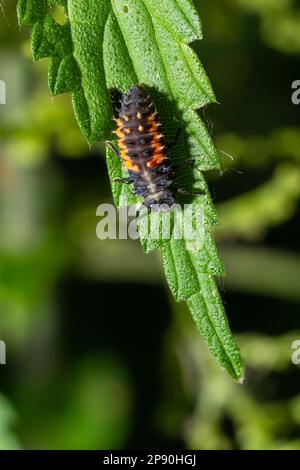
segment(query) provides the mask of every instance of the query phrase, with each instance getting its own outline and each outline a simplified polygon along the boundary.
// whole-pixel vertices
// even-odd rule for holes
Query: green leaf
[[[197,250],[189,249],[186,240],[173,240],[163,245],[163,257],[166,276],[171,290],[177,301],[187,300],[201,290],[200,274],[216,275],[220,276],[224,275],[224,268],[218,256],[215,244],[209,233],[207,233],[202,248]]]
[[[18,10],[20,23],[33,25],[32,42],[33,55],[35,59],[47,56],[51,58],[48,77],[50,92],[54,95],[68,91],[72,93],[73,106],[80,128],[90,144],[98,140],[108,139],[117,142],[111,135],[113,124],[113,113],[110,93],[115,90],[125,93],[132,85],[143,84],[149,89],[163,125],[167,143],[171,143],[179,132],[176,145],[169,145],[169,152],[176,169],[178,184],[200,195],[192,198],[181,196],[179,203],[192,202],[193,211],[202,210],[203,239],[200,245],[192,248],[189,239],[176,240],[174,225],[169,239],[164,239],[162,227],[166,214],[144,216],[140,222],[141,243],[146,252],[158,249],[162,251],[166,277],[173,294],[178,301],[187,301],[197,325],[212,353],[229,374],[237,380],[242,379],[242,368],[239,352],[230,332],[220,297],[212,276],[224,275],[224,269],[211,234],[211,228],[219,222],[202,172],[220,168],[219,158],[211,138],[200,117],[197,110],[215,101],[215,97],[203,67],[189,43],[202,37],[200,20],[191,0],[159,0],[159,9],[157,0],[56,0],[41,2],[34,0],[20,0]],[[119,159],[108,147],[107,152],[107,162],[115,204],[119,207],[133,204],[139,201],[129,185],[117,183],[115,179],[127,175]],[[68,23],[61,25],[53,18],[53,8],[58,5],[63,6],[68,17]],[[149,235],[149,224],[157,224],[160,236]],[[195,163],[194,168],[185,161],[193,158]]]
[[[50,61],[48,78],[49,88],[53,96],[55,96],[62,93],[75,91],[78,88],[80,88],[78,84],[80,76],[80,72],[76,62],[72,54],[70,54],[62,58],[59,56],[53,56]]]
[[[32,38],[32,51],[34,60],[39,60],[39,59],[54,55],[62,56],[72,53],[72,45],[69,25],[58,25],[49,13],[42,20],[38,20],[33,27]]]
[[[198,39],[202,39],[202,33],[200,19],[190,0],[162,0],[159,4],[159,10],[157,7],[157,0],[145,0],[148,9],[151,14],[152,18],[159,22],[175,36],[177,40],[189,43]]]
[[[196,165],[199,170],[206,171],[214,169],[220,169],[220,163],[218,155],[209,133],[195,110],[187,109],[183,113],[182,118],[186,130],[187,140],[189,147],[189,157],[195,158]]]
[[[45,13],[47,4],[46,0],[30,0],[32,1],[24,0],[19,0],[17,8],[18,17],[20,24],[24,26],[28,25],[32,25],[36,23]]]
[[[102,47],[105,26],[111,7],[109,1],[83,0],[68,0],[68,8],[73,46],[73,53],[79,67],[81,74],[81,83],[83,92],[85,98],[89,116],[89,125],[90,131],[88,138],[90,143],[105,139],[113,128],[112,111],[108,91],[105,85],[105,78],[103,54],[103,45]],[[84,130],[83,120],[86,116],[86,112],[80,115],[81,105],[76,103],[77,95],[75,95],[74,100],[77,111],[77,119]],[[81,94],[79,99],[82,103],[83,95]]]

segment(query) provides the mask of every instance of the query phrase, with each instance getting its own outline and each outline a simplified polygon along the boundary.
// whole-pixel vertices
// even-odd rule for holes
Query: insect
[[[118,118],[116,118],[117,128],[114,132],[117,135],[120,152],[116,150],[112,143],[106,142],[110,147],[122,160],[124,167],[128,170],[129,176],[126,178],[120,178],[116,181],[127,184],[132,184],[136,195],[144,197],[144,204],[148,209],[153,205],[163,205],[168,209],[176,203],[175,198],[175,192],[181,192],[187,194],[191,194],[181,188],[177,188],[175,180],[175,173],[170,160],[166,153],[165,139],[158,118],[153,102],[143,86],[134,86],[122,97],[121,106],[118,112]]]

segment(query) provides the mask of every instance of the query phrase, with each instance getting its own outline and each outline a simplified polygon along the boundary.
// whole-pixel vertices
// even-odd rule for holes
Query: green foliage
[[[279,250],[267,249],[261,246],[247,247],[238,244],[233,250],[230,246],[223,249],[222,253],[227,266],[228,274],[226,278],[226,285],[233,291],[245,292],[256,295],[267,296],[278,299],[299,302],[300,298],[299,280],[300,278],[300,257],[294,253]]]
[[[283,436],[283,430],[292,432],[293,428],[298,428],[300,420],[300,395],[294,392],[286,398],[277,400],[270,400],[262,405],[250,392],[250,384],[240,388],[234,384],[224,380],[211,364],[210,374],[206,372],[206,367],[203,367],[204,373],[202,395],[195,412],[193,423],[187,434],[188,443],[190,448],[211,449],[233,449],[237,445],[240,450],[300,450],[300,441],[298,437],[290,438]],[[240,336],[239,340],[247,357],[249,368],[249,373],[256,377],[256,387],[264,388],[271,375],[278,374],[284,370],[286,375],[294,367],[291,363],[291,345],[295,338],[300,337],[297,331],[274,338],[263,335],[247,334]],[[232,423],[234,430],[234,439],[224,433],[221,422],[224,413]],[[203,357],[195,340],[193,355],[195,360],[203,363],[204,359],[209,362],[209,358]],[[222,399],[217,399],[215,390],[222,391]],[[196,386],[195,396],[199,396],[199,390]]]
[[[187,412],[189,417],[189,425],[184,427],[184,437],[188,448],[204,450],[226,450],[239,449],[243,450],[300,449],[300,443],[298,429],[300,418],[300,397],[298,387],[293,378],[299,373],[299,367],[291,363],[292,344],[299,335],[299,331],[292,331],[278,336],[271,336],[256,332],[239,334],[239,341],[247,357],[247,378],[243,387],[227,379],[225,375],[220,373],[216,365],[208,355],[207,351],[197,339],[192,323],[188,317],[184,315],[184,306],[176,304],[174,308],[174,321],[168,335],[166,348],[168,357],[163,369],[166,387],[169,386],[168,391],[164,396],[157,417],[168,436],[174,436],[181,422],[185,422]],[[290,374],[292,379],[288,394],[279,394],[274,384],[278,378],[286,393],[286,383],[283,378],[287,381]],[[177,366],[174,372],[174,365],[177,357]],[[168,365],[172,359],[173,369]],[[231,424],[229,433],[227,423]],[[191,402],[194,406],[191,413]],[[174,393],[169,393],[170,388]]]
[[[57,404],[52,410],[50,402],[45,406],[39,406],[38,394],[34,386],[25,392],[23,399],[30,410],[32,401],[36,397],[37,403],[36,413],[27,420],[27,428],[22,436],[27,448],[75,449],[92,450],[108,448],[117,449],[124,444],[129,433],[129,417],[132,406],[131,385],[125,371],[119,363],[107,356],[104,362],[93,356],[83,357],[77,366],[73,364],[63,374],[64,379],[58,381],[50,399]],[[34,428],[29,431],[30,425],[29,420],[35,424]],[[45,388],[43,393],[47,395]]]
[[[235,134],[224,134],[219,136],[217,140],[217,147],[221,149],[226,149],[226,153],[233,156],[232,161],[227,159],[226,167],[239,165],[244,167],[259,168],[265,167],[281,160],[287,159],[299,164],[300,160],[300,142],[299,129],[295,127],[284,127],[277,129],[268,135],[260,135],[248,137],[244,136],[242,138]]]
[[[35,0],[20,0],[18,7],[20,24],[32,25],[32,52],[35,60],[45,57],[51,57],[49,72],[49,85],[51,93],[55,95],[68,91],[72,93],[72,100],[79,126],[90,144],[109,138],[113,123],[109,91],[116,88],[124,93],[132,84],[143,83],[150,89],[165,130],[167,141],[171,141],[179,127],[181,133],[178,143],[171,156],[175,164],[183,164],[188,157],[194,157],[196,169],[189,171],[185,168],[179,176],[181,184],[205,194],[195,199],[192,205],[203,207],[205,231],[203,246],[196,251],[191,250],[185,240],[154,241],[150,239],[142,243],[146,252],[162,247],[166,277],[176,299],[187,301],[197,325],[213,354],[234,379],[242,381],[243,373],[239,352],[232,338],[213,275],[223,275],[223,266],[217,254],[210,230],[218,221],[202,172],[220,167],[218,157],[209,135],[196,110],[215,101],[214,93],[203,68],[196,55],[188,43],[202,38],[200,23],[197,14],[189,0],[161,0],[158,16],[156,0],[108,0],[100,2],[95,0],[75,0],[50,2]],[[130,187],[114,183],[115,178],[124,174],[120,160],[108,149],[107,158],[113,193],[116,205],[129,205],[137,201]],[[60,25],[53,17],[53,6],[64,6],[69,21]]]

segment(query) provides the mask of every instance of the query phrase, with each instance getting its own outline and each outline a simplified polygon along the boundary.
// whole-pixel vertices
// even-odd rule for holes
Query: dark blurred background
[[[293,340],[300,339],[299,314],[300,287],[299,220],[300,176],[300,106],[291,104],[292,82],[300,78],[300,2],[289,0],[225,0],[195,1],[203,22],[204,40],[194,46],[205,66],[220,104],[208,107],[202,114],[219,150],[224,172],[206,174],[221,220],[215,233],[228,275],[219,282],[232,328],[237,337],[246,363],[247,378],[244,386],[234,384],[210,357],[184,305],[174,303],[165,284],[159,254],[144,255],[138,242],[115,240],[100,241],[96,237],[96,208],[101,202],[112,202],[102,144],[89,148],[78,130],[68,95],[51,99],[47,87],[47,60],[32,64],[29,32],[18,27],[14,3],[6,0],[0,13],[0,79],[7,82],[7,105],[0,105],[0,337],[7,345],[7,364],[0,367],[0,448],[93,449],[160,448],[205,449],[300,449],[300,368],[291,361]]]

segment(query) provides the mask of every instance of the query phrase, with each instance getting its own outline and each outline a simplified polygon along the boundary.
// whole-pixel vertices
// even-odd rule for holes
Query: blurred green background
[[[202,114],[216,142],[224,170],[222,174],[206,174],[222,221],[215,233],[228,275],[219,282],[232,328],[237,337],[248,370],[245,386],[234,384],[210,357],[184,305],[174,305],[164,282],[159,254],[144,255],[138,241],[99,241],[96,237],[96,208],[100,203],[112,201],[105,164],[103,143],[89,149],[78,130],[68,95],[51,99],[47,87],[47,60],[32,64],[28,31],[18,28],[14,2],[6,0],[0,13],[0,79],[7,82],[7,105],[0,105],[0,338],[7,344],[7,364],[0,367],[0,449],[69,449],[183,448],[192,449],[300,449],[300,368],[291,362],[291,343],[300,337],[299,314],[300,287],[299,220],[300,176],[300,108],[291,103],[291,83],[300,78],[300,3],[292,0],[222,0],[196,1],[204,27],[204,40],[194,46],[205,66],[220,104],[208,107]]]

